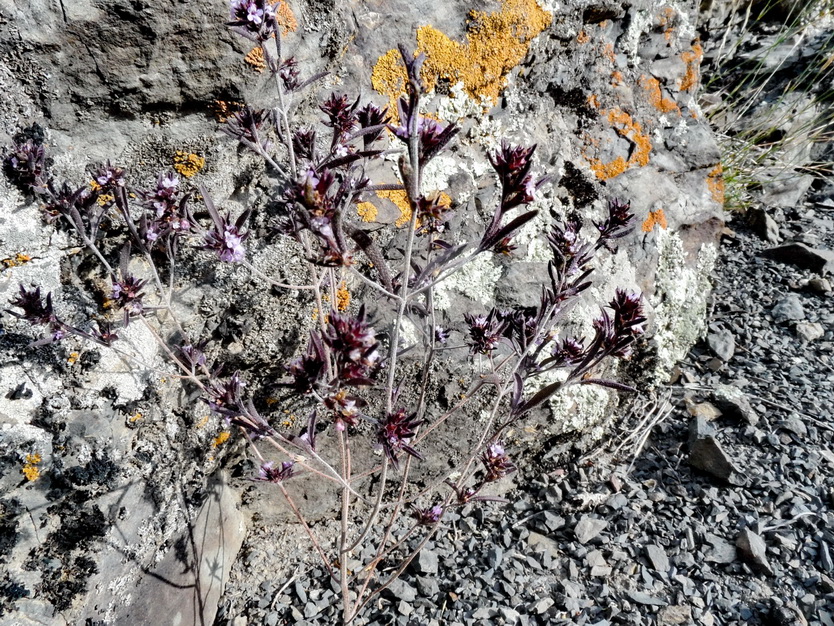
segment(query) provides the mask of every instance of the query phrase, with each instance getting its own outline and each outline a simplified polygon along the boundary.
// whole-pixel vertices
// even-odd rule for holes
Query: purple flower
[[[418,151],[420,159],[423,164],[427,163],[435,156],[442,151],[452,138],[459,132],[459,128],[454,124],[449,124],[444,127],[438,122],[430,118],[418,116],[416,123],[416,128],[419,139],[418,144]],[[399,118],[401,122],[401,126],[389,127],[399,139],[406,143],[409,143],[411,117],[408,103],[404,98],[400,98],[398,105]]]
[[[204,244],[203,249],[208,249],[216,251],[221,261],[228,262],[241,262],[245,257],[245,249],[242,245],[249,233],[243,233],[242,229],[250,214],[252,209],[245,210],[234,223],[231,222],[229,212],[225,216],[221,216],[214,205],[205,187],[201,185],[200,189],[207,209],[212,219],[213,228],[204,234]]]
[[[258,475],[253,480],[263,482],[279,483],[289,479],[295,475],[294,467],[294,463],[290,461],[282,462],[280,466],[276,467],[273,461],[263,463],[260,467]]]
[[[487,316],[479,315],[464,314],[464,318],[469,327],[470,338],[472,342],[471,349],[471,353],[489,354],[496,349],[502,337],[506,325],[505,321],[499,319],[499,314],[497,310],[493,308]]]
[[[142,290],[147,281],[140,280],[129,274],[123,273],[121,280],[113,284],[111,297],[117,307],[124,310],[125,325],[127,325],[132,314],[141,315],[143,311],[143,305],[142,300],[144,296]]]
[[[510,460],[503,447],[498,441],[491,444],[481,456],[481,460],[484,466],[486,474],[484,478],[484,482],[494,482],[514,472],[517,468]]]
[[[359,97],[351,105],[346,94],[338,95],[332,93],[330,97],[322,104],[320,105],[320,109],[328,115],[328,120],[323,123],[328,126],[334,129],[334,145],[338,142],[339,138],[353,130],[358,123],[356,109],[359,103]]]
[[[548,364],[552,363],[554,367],[570,366],[579,364],[585,356],[584,340],[567,337],[553,346],[552,353],[552,361],[548,359]]]
[[[227,417],[231,417],[244,412],[241,396],[243,389],[246,385],[239,372],[235,371],[227,381],[213,380],[207,388],[209,397],[208,402],[210,409]]]
[[[355,426],[358,422],[361,415],[359,408],[365,404],[359,397],[348,394],[344,389],[331,394],[324,398],[324,405],[331,412],[336,429],[343,432],[347,426]]]
[[[306,354],[294,359],[286,368],[287,372],[292,378],[292,382],[286,384],[300,394],[309,394],[317,389],[319,382],[325,371],[325,348],[319,336],[315,333],[311,333]]]
[[[258,41],[267,41],[277,30],[277,22],[275,16],[275,7],[266,0],[230,0],[230,21],[227,25],[234,28],[239,34]]]
[[[4,168],[10,180],[27,191],[44,187],[44,179],[47,174],[47,167],[45,151],[42,145],[34,142],[30,139],[24,143],[16,143],[4,160]]]
[[[379,127],[379,129],[363,135],[363,142],[366,149],[376,140],[381,136],[385,129],[384,127],[390,120],[387,107],[381,109],[372,103],[368,103],[362,108],[357,111],[357,120],[362,129],[366,129]]]
[[[20,293],[17,299],[10,301],[11,305],[24,309],[22,314],[7,310],[12,315],[20,319],[23,319],[35,325],[48,324],[56,322],[56,317],[54,313],[51,293],[47,293],[45,300],[42,299],[40,287],[35,287],[33,284],[33,289],[28,290],[21,284],[19,289]]]
[[[220,129],[224,133],[240,142],[248,143],[253,149],[257,150],[258,146],[265,151],[269,150],[271,146],[271,142],[261,136],[260,132],[263,125],[268,116],[267,110],[259,109],[254,109],[247,106],[229,117]]]
[[[412,515],[419,525],[427,526],[431,526],[439,522],[443,514],[444,510],[441,505],[436,505],[432,507],[422,508],[422,509],[413,504],[411,504]]]
[[[206,356],[202,350],[204,343],[200,343],[196,345],[189,343],[177,347],[176,350],[182,358],[184,362],[188,364],[193,371],[197,367],[203,367],[206,363]]]
[[[388,414],[379,425],[377,433],[377,441],[394,467],[398,469],[397,455],[402,451],[420,460],[424,457],[407,443],[416,435],[415,429],[424,421],[415,419],[416,414],[407,415],[404,409],[398,409],[392,413]]]
[[[355,318],[335,311],[330,313],[326,330],[322,338],[324,342],[333,352],[337,366],[337,374],[342,381],[354,384],[371,384],[379,365],[380,357],[375,330],[367,323],[363,305]]]
[[[449,338],[450,334],[448,330],[443,328],[439,325],[435,327],[434,336],[436,343],[446,344]]]
[[[93,172],[93,176],[95,181],[103,190],[112,192],[119,188],[126,187],[125,173],[124,169],[111,165],[109,160],[106,165]]]

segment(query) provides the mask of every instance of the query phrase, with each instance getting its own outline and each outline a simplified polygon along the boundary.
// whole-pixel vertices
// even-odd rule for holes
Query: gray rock
[[[757,534],[753,532],[747,527],[741,531],[736,541],[736,545],[739,554],[742,558],[754,571],[771,576],[773,575],[773,570],[766,556],[766,546],[763,539]]]
[[[789,294],[778,302],[770,312],[776,322],[797,321],[806,319],[806,315],[801,297],[796,294]]]
[[[558,543],[554,540],[544,535],[531,531],[527,538],[527,544],[530,550],[534,552],[545,552],[550,558],[554,559],[558,557],[560,553]]]
[[[707,337],[707,344],[714,354],[724,362],[728,362],[733,356],[735,352],[735,339],[732,333],[726,329],[722,329],[717,331],[709,333]]]
[[[826,274],[834,271],[834,252],[828,250],[813,248],[799,242],[793,242],[764,250],[760,254],[765,257],[783,263],[788,264],[820,274]]]
[[[706,551],[704,557],[704,561],[721,564],[728,564],[734,562],[737,557],[736,547],[731,543],[718,536],[707,534],[707,540],[711,546],[710,550]]]
[[[662,608],[658,613],[658,626],[686,626],[693,624],[692,611],[691,607],[687,605],[673,605]]]
[[[421,574],[437,574],[438,570],[438,556],[436,552],[424,548],[424,549],[420,551],[414,562],[416,571]]]
[[[607,521],[587,516],[583,516],[577,523],[574,530],[576,538],[579,543],[584,545],[598,536],[608,525]]]
[[[733,385],[718,384],[714,389],[712,399],[716,406],[721,412],[721,414],[732,418],[741,420],[752,426],[756,426],[760,418],[747,396],[742,390]]]
[[[665,606],[669,603],[662,599],[640,591],[628,591],[627,596],[636,603],[649,606]]]
[[[396,600],[402,600],[408,602],[413,602],[417,597],[417,590],[411,585],[401,578],[400,578],[393,581],[390,586],[386,589],[384,593]]]
[[[533,610],[539,615],[543,614],[556,603],[551,597],[545,597],[540,600],[534,605]]]
[[[423,596],[431,598],[439,594],[440,590],[437,580],[433,577],[423,576],[417,576],[415,579],[417,590]]]
[[[832,286],[829,280],[824,278],[813,278],[808,281],[807,287],[814,293],[820,295],[824,295],[832,292]]]
[[[718,442],[715,437],[715,428],[708,422],[701,417],[693,419],[690,425],[689,450],[689,462],[692,467],[705,472],[721,480],[731,484],[743,484],[740,471],[731,461]]]
[[[663,547],[652,544],[645,547],[646,554],[654,569],[662,573],[668,572],[669,568],[669,559]]]
[[[795,330],[798,337],[805,343],[810,343],[823,337],[825,333],[824,327],[819,322],[801,322],[796,325]]]
[[[771,243],[779,243],[780,239],[779,231],[779,227],[775,220],[771,217],[763,207],[754,207],[748,210],[747,216],[748,222],[752,230],[761,238]]]

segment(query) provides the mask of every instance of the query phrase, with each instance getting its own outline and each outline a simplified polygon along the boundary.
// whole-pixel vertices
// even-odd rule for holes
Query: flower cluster
[[[268,117],[267,111],[260,109],[253,109],[247,106],[228,117],[220,130],[233,139],[256,151],[268,151],[272,145],[270,141],[262,136],[262,128]]]
[[[26,192],[36,190],[44,186],[47,172],[46,154],[43,145],[30,139],[25,142],[14,144],[4,160],[4,168],[8,178]]]
[[[603,309],[600,316],[594,320],[594,328],[596,332],[596,342],[601,344],[606,354],[621,357],[628,356],[630,346],[643,331],[643,325],[646,321],[642,306],[642,297],[638,294],[630,293],[618,288],[615,295],[609,305],[615,314],[613,318]]]
[[[471,350],[472,354],[489,354],[496,349],[501,339],[504,335],[504,331],[506,327],[506,321],[501,319],[500,313],[494,307],[487,316],[481,315],[464,314],[464,318],[469,327],[469,331],[471,342]]]
[[[379,423],[377,434],[377,441],[394,467],[398,469],[398,453],[404,452],[418,459],[423,459],[422,455],[407,442],[416,435],[416,428],[424,421],[417,420],[415,414],[408,414],[404,409],[400,408],[389,414]]]
[[[290,461],[281,462],[280,466],[276,466],[275,463],[270,461],[262,464],[259,469],[259,473],[253,480],[263,482],[279,483],[292,478],[295,474],[294,463]]]
[[[494,482],[514,472],[517,468],[511,461],[506,453],[502,443],[496,442],[491,444],[481,456],[481,461],[485,470],[484,482]]]
[[[226,24],[234,29],[240,34],[251,39],[262,42],[267,40],[276,33],[278,26],[275,14],[276,7],[267,0],[230,0],[230,21]]]
[[[146,210],[140,222],[140,231],[150,246],[156,242],[171,237],[175,237],[189,232],[192,227],[192,221],[187,209],[188,195],[182,193],[179,188],[180,180],[174,173],[166,173],[159,176],[155,189],[139,192]]]
[[[344,383],[355,385],[368,385],[372,383],[380,365],[379,343],[376,338],[375,330],[367,322],[363,305],[355,317],[335,311],[331,311],[322,339],[332,353],[336,367],[337,378]]]
[[[251,208],[244,211],[233,224],[229,214],[221,216],[210,197],[207,190],[201,184],[200,189],[203,200],[212,220],[212,228],[204,233],[204,244],[202,248],[215,251],[222,262],[242,262],[245,257],[245,249],[242,242],[248,237],[249,232],[243,232],[243,228],[251,213]]]

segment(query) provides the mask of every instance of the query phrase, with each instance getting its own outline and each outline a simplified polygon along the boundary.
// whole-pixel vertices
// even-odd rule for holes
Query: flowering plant
[[[516,471],[507,442],[509,430],[567,386],[595,384],[630,392],[630,387],[598,376],[599,366],[608,357],[625,358],[646,324],[639,295],[620,290],[594,321],[592,338],[570,336],[562,326],[566,313],[591,284],[594,256],[630,233],[634,222],[627,202],[612,200],[590,239],[582,234],[583,221],[573,213],[547,233],[550,255],[538,305],[464,314],[468,351],[482,368],[458,403],[442,412],[429,397],[433,368],[451,333],[438,324],[434,293],[440,284],[482,255],[513,255],[519,231],[539,214],[531,206],[550,177],[535,175],[535,148],[504,142],[488,156],[501,191],[496,207],[475,242],[452,242],[449,222],[453,207],[423,189],[422,176],[427,163],[449,148],[460,128],[425,117],[421,108],[425,93],[420,71],[424,58],[400,47],[408,85],[397,106],[397,124],[387,109],[332,92],[319,107],[324,116],[319,129],[294,125],[291,115],[293,95],[319,77],[303,78],[295,60],[283,58],[274,5],[264,0],[231,0],[229,28],[258,43],[274,80],[277,104],[272,110],[243,109],[225,121],[224,133],[263,159],[281,181],[271,193],[282,214],[274,230],[298,243],[308,281],[297,286],[261,273],[247,258],[247,243],[255,237],[249,208],[235,218],[219,210],[205,185],[197,188],[208,218],[191,211],[192,194],[175,174],[161,173],[153,189],[131,189],[126,171],[108,164],[91,172],[95,185],[78,188],[52,179],[42,147],[29,142],[15,146],[6,158],[6,172],[20,185],[41,197],[47,218],[68,224],[111,281],[110,306],[122,311],[121,328],[137,321],[148,326],[180,375],[195,386],[210,409],[246,437],[257,464],[250,480],[278,486],[341,591],[344,624],[353,621],[368,603],[398,577],[439,528],[449,510],[476,502],[501,501],[488,487]],[[245,266],[253,275],[280,290],[296,289],[311,296],[316,306],[315,325],[301,354],[285,364],[278,386],[310,412],[302,432],[288,432],[258,405],[243,372],[226,373],[223,363],[207,364],[208,340],[195,341],[171,312],[179,248],[189,242],[224,263]],[[476,397],[490,404],[461,461],[421,492],[410,491],[412,467],[429,456],[426,438],[452,418],[465,412]],[[64,322],[54,310],[51,294],[22,286],[10,314],[49,330],[36,344],[56,342],[70,333],[110,347],[119,334],[103,322],[86,329]],[[292,496],[294,477],[310,474],[339,490],[341,530],[334,546],[323,545]],[[404,192],[410,210],[407,227],[384,238],[363,227],[355,207],[382,190]],[[375,186],[366,173],[388,153],[385,138],[398,147],[400,183]],[[408,348],[401,339],[408,320],[420,330],[419,374],[415,381],[404,376]],[[339,289],[349,280],[362,287],[379,312],[373,320],[365,306],[340,305]],[[113,250],[102,245],[101,225],[116,215],[122,227],[118,269],[114,269]],[[374,558],[358,572],[348,571],[348,557],[362,542],[375,542]],[[177,342],[166,340],[149,319],[162,310],[175,327]],[[369,451],[370,466],[359,476],[352,465],[361,448]],[[151,274],[142,280],[129,270],[132,259],[144,259]],[[541,376],[559,370],[564,374],[546,385]],[[353,527],[354,511],[363,510],[364,525]],[[400,529],[404,511],[411,511],[411,527]],[[394,559],[397,564],[382,571],[380,562]],[[327,431],[332,447],[322,446],[322,433]],[[267,459],[265,445],[281,456]]]

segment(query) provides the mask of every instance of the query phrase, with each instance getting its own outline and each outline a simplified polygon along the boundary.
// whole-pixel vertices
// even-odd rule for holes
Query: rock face
[[[494,181],[483,153],[503,139],[537,145],[537,168],[554,182],[535,203],[541,214],[523,233],[514,264],[491,258],[454,277],[438,293],[438,306],[455,322],[467,311],[486,312],[495,301],[526,306],[536,296],[546,248],[535,237],[571,212],[598,221],[610,196],[630,200],[639,225],[614,254],[600,256],[593,293],[570,314],[573,327],[584,333],[618,286],[642,290],[650,317],[649,332],[628,367],[605,373],[646,387],[667,379],[672,366],[702,333],[709,279],[722,216],[723,184],[716,145],[697,105],[701,53],[694,26],[694,2],[593,0],[561,3],[509,0],[494,2],[470,2],[297,0],[283,17],[286,47],[309,75],[321,70],[331,73],[296,103],[299,124],[311,124],[322,117],[315,103],[330,92],[359,92],[383,105],[394,97],[389,53],[402,41],[426,52],[435,80],[429,109],[443,120],[460,122],[463,128],[454,153],[425,173],[425,191],[447,192],[455,204],[458,224],[484,224],[495,201]],[[224,434],[226,427],[189,389],[181,389],[152,333],[137,323],[124,332],[126,356],[76,342],[30,350],[31,329],[9,318],[1,361],[16,364],[0,372],[0,460],[3,470],[1,558],[11,581],[29,592],[0,606],[21,623],[49,622],[57,612],[70,624],[85,619],[129,623],[136,589],[150,583],[153,562],[175,566],[203,505],[206,481],[222,463],[239,465],[237,476],[251,475],[253,466]],[[88,181],[87,165],[110,160],[127,169],[138,186],[175,167],[195,166],[188,184],[203,182],[225,209],[255,208],[254,224],[265,232],[276,181],[252,156],[218,138],[216,118],[242,100],[264,106],[273,102],[271,82],[247,44],[224,29],[225,3],[212,0],[0,0],[0,144],[38,123],[57,172],[80,186]],[[253,287],[251,280],[192,252],[182,268],[206,279],[196,286],[184,281],[172,304],[190,332],[213,337],[226,358],[259,382],[273,381],[307,334],[298,321],[310,319],[310,303],[294,294],[273,296]],[[5,308],[20,284],[40,284],[65,314],[86,319],[98,312],[98,304],[85,289],[97,276],[64,252],[77,244],[72,235],[43,224],[39,207],[2,178],[0,182],[0,259],[29,259],[4,265],[0,305]],[[247,492],[245,511],[252,516],[245,566],[239,560],[230,573],[237,594],[273,579],[307,551],[301,534],[284,528],[289,513],[276,496],[234,479],[231,487]],[[609,390],[583,385],[553,399],[511,443],[520,451],[559,453],[557,445],[600,435],[617,397]],[[459,456],[478,416],[466,415],[427,449],[426,475]],[[253,250],[254,264],[290,283],[299,277],[297,250],[281,242]],[[332,514],[334,490],[300,479],[311,519]],[[447,403],[455,397],[458,371],[475,372],[477,366],[462,360],[447,366],[445,381],[430,391]],[[379,197],[379,222],[399,217],[395,201]],[[297,429],[291,409],[269,416]],[[216,587],[199,602],[216,603]],[[394,166],[380,177],[397,178]],[[360,284],[350,286],[360,301]]]

